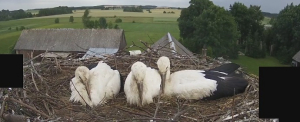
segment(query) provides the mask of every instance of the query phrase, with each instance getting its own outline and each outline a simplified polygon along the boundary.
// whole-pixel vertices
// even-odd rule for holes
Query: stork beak
[[[164,94],[165,84],[166,74],[161,74],[162,79],[161,86],[161,93]]]
[[[87,82],[83,82],[83,79],[80,77],[79,77],[81,81],[85,86],[85,88],[87,92],[89,99],[91,100],[90,94],[90,90],[88,82],[89,82],[89,79],[87,79]]]
[[[88,81],[87,83],[86,81],[85,85],[89,99],[91,100],[90,93],[90,89]]]
[[[143,92],[143,83],[137,83],[138,91],[140,102],[139,106],[140,105],[142,104]]]

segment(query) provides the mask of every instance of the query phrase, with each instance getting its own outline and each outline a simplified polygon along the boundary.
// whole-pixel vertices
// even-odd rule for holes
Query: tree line
[[[72,8],[68,8],[67,6],[58,6],[60,7],[50,8],[44,9],[40,9],[38,14],[36,15],[39,16],[47,16],[51,15],[66,14],[73,13]]]
[[[89,9],[86,9],[83,16],[82,17],[82,22],[85,28],[94,28],[107,29],[105,28],[113,29],[111,28],[117,29],[119,28],[117,24],[115,24],[114,27],[112,23],[111,20],[108,24],[105,18],[104,17],[100,17],[99,20],[91,20],[91,16],[89,16],[89,11],[90,13]],[[116,23],[120,23],[123,21],[119,18],[115,20]],[[70,19],[71,21],[71,16]]]
[[[279,14],[271,19],[270,23],[273,27],[265,29],[262,23],[265,14],[260,10],[260,6],[252,5],[248,7],[242,3],[236,2],[232,5],[230,5],[229,10],[226,10],[222,7],[215,5],[209,0],[190,0],[190,6],[182,10],[180,17],[177,19],[180,32],[180,41],[194,53],[201,53],[203,47],[207,49],[207,55],[214,57],[225,56],[231,58],[238,58],[238,51],[243,52],[247,56],[255,58],[263,58],[267,55],[271,55],[276,57],[283,63],[290,63],[293,57],[300,49],[300,14],[296,12],[300,10],[300,6],[291,4],[282,9]]]
[[[123,12],[143,12],[143,9],[139,6],[137,7],[127,7],[123,8]]]
[[[30,12],[26,12],[23,10],[22,9],[13,11],[6,10],[2,9],[4,10],[0,11],[0,21],[6,21],[10,20],[19,19],[33,17],[32,13]]]

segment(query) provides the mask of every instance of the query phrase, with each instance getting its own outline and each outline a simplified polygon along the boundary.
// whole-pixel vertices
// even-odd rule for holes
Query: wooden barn
[[[69,53],[85,53],[91,48],[105,48],[121,50],[125,49],[126,45],[127,45],[125,37],[124,30],[122,29],[33,29],[31,30],[23,30],[14,48],[17,54],[23,54],[23,60],[27,60],[46,51],[51,52],[64,54]]]
[[[160,55],[169,56],[176,56],[177,54],[182,55],[193,57],[194,57],[193,53],[185,47],[178,41],[169,33],[168,33],[164,36],[150,47],[154,49],[155,50],[157,50]]]
[[[294,67],[300,67],[300,51],[299,51],[293,56],[291,66]]]

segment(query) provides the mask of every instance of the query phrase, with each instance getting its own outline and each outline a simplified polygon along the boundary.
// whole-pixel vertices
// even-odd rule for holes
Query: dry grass
[[[153,13],[149,13],[149,12],[145,10],[142,12],[123,12],[123,10],[106,10],[90,9],[90,13],[89,16],[96,17],[112,17],[115,15],[118,17],[123,17],[127,16],[134,17],[146,17],[171,18],[177,18],[180,16],[181,10],[175,9],[152,9],[151,12]],[[71,17],[69,16],[78,17],[82,17],[84,10],[76,10],[78,11],[71,13],[73,14],[66,14],[49,16],[30,18],[27,19],[45,18],[49,18],[66,17]],[[176,13],[174,14],[167,14],[169,13],[164,14],[163,11],[170,12],[172,11]]]

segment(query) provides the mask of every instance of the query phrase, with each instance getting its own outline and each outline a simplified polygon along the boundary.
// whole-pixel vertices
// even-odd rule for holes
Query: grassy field
[[[271,19],[270,17],[264,17],[263,22],[262,20],[262,24],[269,24],[269,23]]]
[[[239,56],[239,58],[235,60],[230,60],[233,62],[242,65],[240,66],[245,68],[247,72],[253,73],[253,74],[258,76],[259,74],[259,67],[275,67],[273,66],[280,67],[286,67],[289,65],[284,65],[279,63],[279,62],[276,58],[269,56],[265,57],[267,58],[259,59],[252,58],[245,56]]]
[[[151,44],[158,40],[168,32],[170,32],[175,38],[179,39],[179,32],[178,25],[176,21],[180,14],[180,10],[172,9],[157,9],[151,10],[153,13],[149,13],[146,11],[138,13],[139,12],[124,12],[121,10],[95,10],[91,9],[90,12],[91,19],[95,20],[102,16],[106,17],[108,23],[110,21],[114,23],[115,19],[121,18],[123,22],[121,23],[117,23],[121,29],[124,29],[127,42],[129,47],[133,42],[140,46],[144,46],[138,41],[140,40],[148,42]],[[11,52],[11,50],[18,39],[21,32],[16,30],[16,27],[24,26],[31,29],[34,28],[83,28],[81,17],[84,11],[82,10],[77,10],[75,13],[71,14],[57,15],[51,16],[30,18],[17,20],[5,21],[0,21],[0,54],[7,54]],[[69,23],[69,17],[74,15],[74,23]],[[59,24],[54,24],[54,18],[59,18],[60,20]],[[175,14],[163,14],[163,11],[170,12],[174,10]],[[136,49],[136,47],[128,49]],[[135,23],[131,22],[135,21]],[[11,28],[11,30],[7,29]]]
[[[145,10],[142,12],[123,12],[123,10],[106,10],[90,9],[90,13],[89,15],[93,17],[112,17],[115,15],[118,17],[155,17],[170,18],[174,18],[175,21],[180,15],[181,10],[175,9],[154,9],[150,11],[153,13],[149,13],[149,12]],[[77,17],[82,17],[83,13],[84,15],[84,10],[77,10],[78,11],[71,13],[73,14],[54,15],[50,16],[37,17],[33,18],[27,18],[29,19],[46,18],[66,17],[72,16]],[[173,14],[163,14],[163,11],[170,12],[172,11],[176,13]]]
[[[138,45],[144,47],[139,41],[140,40],[147,42],[151,45],[162,37],[168,32],[177,39],[179,39],[179,31],[178,24],[176,20],[180,15],[180,10],[172,9],[153,9],[151,14],[146,11],[140,13],[134,12],[124,12],[121,10],[90,10],[90,16],[92,16],[92,20],[100,19],[98,17],[106,17],[107,22],[112,21],[115,25],[114,21],[118,18],[121,18],[123,22],[121,23],[117,23],[121,29],[124,29],[128,47],[134,43]],[[21,33],[21,31],[17,31],[16,27],[24,26],[31,29],[34,28],[83,28],[83,25],[81,21],[81,17],[84,11],[82,10],[78,10],[72,14],[57,15],[51,16],[30,18],[17,20],[5,21],[0,21],[0,54],[7,54],[11,53],[11,49],[13,48]],[[276,59],[272,57],[268,57],[264,59],[255,59],[244,56],[240,56],[238,60],[232,60],[232,62],[239,63],[242,67],[246,67],[247,71],[256,75],[260,74],[259,73],[259,66],[286,66],[280,64]],[[271,19],[266,17],[262,22],[264,24],[268,24]],[[74,23],[69,23],[69,17],[74,15]],[[54,18],[59,18],[60,20],[59,24],[54,24]],[[170,12],[174,10],[175,14],[163,14],[163,11]],[[128,50],[136,49],[140,49],[136,47],[133,47]],[[136,23],[132,23],[133,20]],[[9,27],[12,30],[8,30]],[[116,15],[116,18],[113,17]]]

